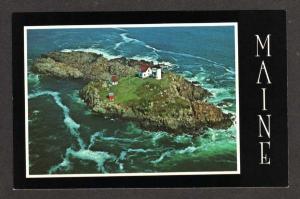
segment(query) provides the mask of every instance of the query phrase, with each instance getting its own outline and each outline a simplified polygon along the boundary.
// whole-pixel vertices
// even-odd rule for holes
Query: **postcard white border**
[[[25,102],[25,145],[26,167],[26,178],[54,178],[77,177],[102,177],[141,176],[165,176],[188,175],[224,175],[241,174],[240,161],[240,140],[239,99],[239,84],[238,47],[238,22],[217,22],[215,23],[172,23],[150,24],[123,24],[101,25],[62,25],[40,26],[24,26],[24,80]],[[28,93],[27,70],[28,66],[27,59],[27,30],[36,29],[70,29],[77,28],[75,29],[98,28],[136,28],[159,27],[213,27],[216,26],[234,26],[235,46],[235,67],[236,107],[236,143],[237,171],[220,171],[198,172],[166,172],[144,173],[121,173],[99,174],[49,174],[33,175],[29,174],[29,155],[28,118]]]

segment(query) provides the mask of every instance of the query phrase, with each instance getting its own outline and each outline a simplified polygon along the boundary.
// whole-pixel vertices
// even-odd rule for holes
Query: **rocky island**
[[[108,59],[98,54],[87,52],[74,52],[53,52],[43,55],[35,60],[31,68],[33,72],[41,74],[63,78],[80,78],[90,81],[80,91],[80,96],[91,109],[95,112],[107,116],[137,122],[143,129],[157,131],[162,130],[173,133],[184,133],[197,134],[201,133],[204,128],[222,128],[226,129],[232,125],[231,115],[223,113],[221,109],[207,102],[207,98],[212,94],[200,86],[188,81],[179,75],[167,70],[163,72],[161,79],[151,78],[143,78],[138,75],[141,69],[141,65],[146,66],[149,68],[156,67],[153,62],[142,61],[123,58]],[[112,81],[112,76],[116,78]]]

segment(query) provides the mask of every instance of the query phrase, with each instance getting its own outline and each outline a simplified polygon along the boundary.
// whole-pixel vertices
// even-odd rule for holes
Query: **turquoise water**
[[[236,109],[235,100],[234,33],[233,27],[222,27],[141,28],[127,29],[76,29],[28,30],[28,58],[29,70],[28,74],[29,98],[29,156],[30,174],[115,173],[198,171],[236,171],[237,160],[236,153],[236,128],[235,124],[227,130],[217,130],[209,129],[202,135],[193,137],[187,134],[175,135],[164,132],[149,132],[139,128],[135,123],[102,117],[90,111],[79,97],[78,92],[87,82],[79,80],[65,80],[34,74],[30,71],[30,65],[33,59],[44,53],[55,51],[84,51],[102,54],[108,58],[123,57],[150,60],[168,65],[170,70],[179,74],[191,81],[195,81],[212,92],[213,96],[208,100],[216,105],[220,105],[224,112],[230,112],[235,116]],[[219,103],[224,100],[228,103],[222,107]]]

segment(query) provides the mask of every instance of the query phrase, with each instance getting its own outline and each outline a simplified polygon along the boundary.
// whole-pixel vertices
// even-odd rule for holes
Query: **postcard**
[[[14,172],[16,188],[81,188],[104,187],[136,187],[255,186],[287,186],[287,134],[286,111],[286,60],[285,15],[284,11],[235,11],[225,12],[143,12],[117,13],[16,13],[13,18],[14,34],[13,38],[14,96]],[[259,21],[260,17],[270,21]]]

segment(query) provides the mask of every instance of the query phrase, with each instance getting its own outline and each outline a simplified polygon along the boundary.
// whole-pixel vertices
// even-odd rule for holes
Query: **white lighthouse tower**
[[[160,80],[161,78],[161,68],[157,68],[156,71],[156,79]]]

